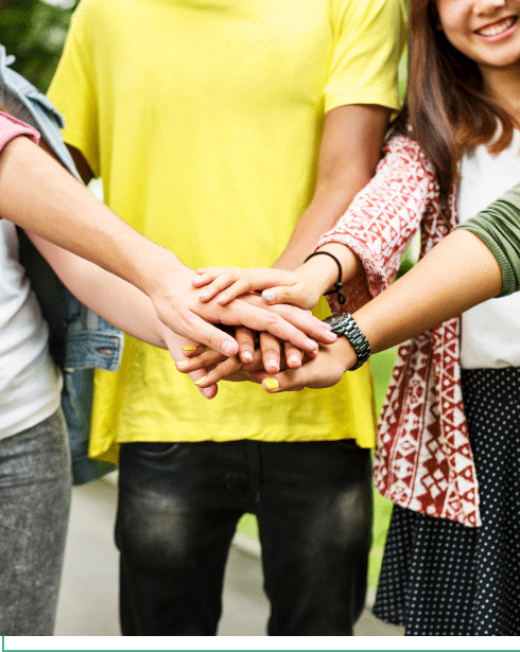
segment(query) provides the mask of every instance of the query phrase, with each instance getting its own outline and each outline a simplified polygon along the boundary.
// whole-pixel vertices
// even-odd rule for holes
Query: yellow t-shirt
[[[283,251],[297,221],[312,197],[323,114],[341,104],[375,104],[398,107],[396,72],[402,45],[404,16],[400,0],[128,0],[82,0],[75,14],[65,49],[49,94],[66,119],[65,141],[82,151],[95,174],[103,177],[106,203],[137,230],[175,252],[187,266],[271,266]],[[356,437],[363,447],[373,446],[375,425],[370,370],[366,365],[333,388],[272,395],[252,384],[221,383],[217,398],[204,400],[189,378],[177,372],[168,353],[127,337],[121,369],[118,373],[96,372],[91,455],[110,458],[114,442],[143,441],[181,441],[255,439],[269,441],[321,440]],[[317,310],[320,317],[329,314],[325,301]]]

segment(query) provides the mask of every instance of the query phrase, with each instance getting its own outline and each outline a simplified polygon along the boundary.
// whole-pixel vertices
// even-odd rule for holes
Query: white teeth
[[[489,36],[494,36],[499,34],[505,31],[511,27],[515,22],[516,18],[512,17],[504,23],[495,26],[491,26],[487,28],[479,30],[478,31],[479,34],[486,37]]]

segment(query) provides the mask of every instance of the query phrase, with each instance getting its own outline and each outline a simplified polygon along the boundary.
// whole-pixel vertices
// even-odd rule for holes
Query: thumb
[[[295,369],[288,369],[275,375],[268,375],[264,373],[257,376],[261,379],[263,388],[270,393],[277,393],[285,391],[293,391],[303,389],[306,385],[307,376],[308,376],[305,366]]]

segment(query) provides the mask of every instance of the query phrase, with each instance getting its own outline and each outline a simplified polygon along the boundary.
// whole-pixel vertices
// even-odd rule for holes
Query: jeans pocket
[[[181,446],[181,442],[133,442],[123,444],[126,451],[138,456],[153,459],[159,459],[168,457],[176,452]]]

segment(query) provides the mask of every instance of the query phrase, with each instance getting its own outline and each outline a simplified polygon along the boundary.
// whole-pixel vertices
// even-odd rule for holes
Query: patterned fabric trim
[[[459,358],[459,319],[452,319],[400,347],[381,418],[374,470],[377,489],[397,504],[433,516],[450,519],[471,527],[480,526],[479,491],[469,441],[462,400]],[[338,224],[321,239],[317,247],[329,242],[340,242],[350,247],[362,260],[368,285],[362,293],[358,280],[353,296],[358,305],[382,291],[396,274],[401,256],[416,232],[421,231],[421,257],[451,231],[458,221],[456,210],[456,188],[452,188],[447,209],[441,210],[439,189],[433,167],[416,142],[405,136],[394,136],[387,145],[375,177],[356,197]],[[346,309],[331,299],[331,309],[336,312]],[[345,294],[349,297],[350,285],[345,285]]]

